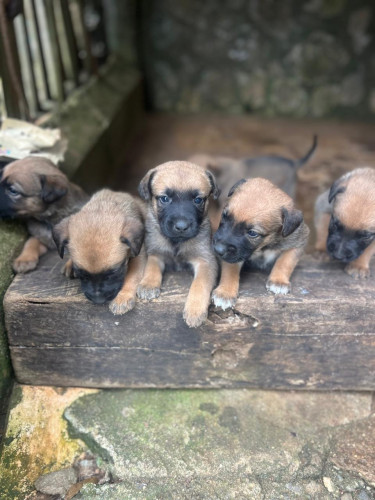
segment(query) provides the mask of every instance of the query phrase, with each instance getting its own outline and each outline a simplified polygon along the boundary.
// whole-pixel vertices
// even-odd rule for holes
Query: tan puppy
[[[188,162],[172,161],[163,164],[149,171],[139,184],[139,192],[142,198],[148,202],[145,243],[148,258],[144,276],[138,289],[138,297],[149,300],[159,296],[163,273],[166,266],[178,267],[187,264],[193,269],[194,277],[185,306],[183,316],[189,327],[198,327],[206,320],[211,292],[217,278],[217,263],[211,246],[211,228],[207,214],[209,197],[217,198],[219,194],[214,176],[207,170]]]
[[[277,294],[287,294],[290,290],[290,277],[302,254],[308,238],[309,230],[304,222],[302,213],[294,207],[294,202],[287,194],[267,180],[262,178],[256,178],[248,180],[242,179],[233,186],[228,195],[228,201],[223,211],[219,228],[215,233],[213,241],[216,254],[222,259],[221,268],[221,277],[219,285],[213,292],[212,299],[215,305],[224,309],[235,306],[238,293],[240,271],[244,263],[248,262],[260,268],[265,268],[273,266],[266,285],[268,290]]]
[[[13,270],[18,273],[24,273],[36,269],[40,256],[49,250],[55,248],[51,231],[52,225],[57,223],[65,217],[79,210],[86,201],[88,197],[80,187],[68,181],[67,177],[48,159],[33,157],[29,157],[8,164],[2,171],[0,186],[0,218],[14,218],[26,220],[28,231],[31,237],[27,240],[21,253],[13,263]]]
[[[367,167],[356,169],[344,175],[334,182],[331,188],[318,197],[315,204],[315,224],[317,235],[315,249],[320,252],[328,251],[330,256],[346,263],[345,271],[354,278],[367,278],[370,274],[369,264],[372,256],[375,252],[375,169]]]
[[[144,236],[144,212],[145,208],[142,202],[129,194],[104,189],[95,194],[85,206],[77,213],[61,221],[53,230],[53,234],[60,256],[63,257],[65,246],[69,251],[74,275],[80,279],[82,290],[88,299],[97,304],[102,304],[110,301],[109,309],[115,314],[123,314],[129,311],[134,307],[137,287],[142,277],[146,258],[142,247]]]

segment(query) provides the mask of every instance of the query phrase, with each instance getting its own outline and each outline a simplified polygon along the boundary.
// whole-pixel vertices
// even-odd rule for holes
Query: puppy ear
[[[64,177],[56,175],[50,175],[48,176],[44,175],[40,175],[41,189],[41,198],[45,203],[50,204],[62,198],[67,192],[67,186]]]
[[[53,227],[52,232],[53,239],[56,245],[59,254],[62,259],[64,256],[64,251],[69,241],[69,217],[66,217],[56,225]]]
[[[216,200],[220,195],[220,190],[218,187],[216,179],[213,173],[208,170],[205,170],[206,174],[208,177],[211,187],[211,194],[212,194],[214,199]]]
[[[303,215],[301,211],[294,208],[289,210],[284,207],[282,209],[282,233],[281,231],[283,237],[289,236],[291,234],[300,226],[303,221]]]
[[[152,195],[152,180],[155,174],[156,170],[156,168],[149,170],[147,173],[140,182],[138,188],[138,192],[140,196],[143,200],[148,201],[151,199]]]
[[[246,179],[242,179],[238,181],[232,186],[232,187],[228,193],[228,197],[232,196],[236,189],[241,185],[246,182]]]
[[[343,179],[337,179],[332,185],[330,189],[328,199],[329,203],[331,203],[338,194],[342,193],[346,190],[346,186],[343,185],[342,180]]]
[[[128,221],[124,227],[123,232],[124,233],[120,238],[121,242],[125,244],[129,247],[131,252],[130,255],[131,257],[135,257],[139,255],[144,239],[145,232],[143,222],[140,220],[135,220],[135,219],[128,223]]]

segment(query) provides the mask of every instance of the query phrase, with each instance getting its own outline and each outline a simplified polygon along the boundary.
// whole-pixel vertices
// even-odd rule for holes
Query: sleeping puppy
[[[53,236],[60,255],[63,258],[65,247],[69,250],[72,275],[80,279],[82,291],[88,299],[97,304],[110,302],[109,307],[113,314],[123,314],[134,308],[137,287],[142,277],[146,258],[142,247],[144,236],[144,207],[142,202],[129,194],[103,189],[95,194],[85,206],[77,213],[64,219],[53,228]]]
[[[52,225],[57,223],[65,217],[79,210],[86,201],[88,197],[80,187],[68,181],[67,177],[49,160],[41,157],[28,157],[8,164],[2,169],[0,184],[0,217],[22,219],[26,221],[28,230],[30,236],[26,242],[21,253],[13,263],[13,270],[18,273],[25,273],[36,268],[41,255],[55,247],[52,237]]]
[[[272,267],[266,286],[268,290],[276,294],[287,294],[290,290],[290,277],[302,254],[308,239],[309,230],[303,219],[302,212],[295,208],[292,198],[268,180],[261,178],[243,179],[237,182],[230,190],[227,203],[223,211],[219,227],[214,235],[213,242],[214,250],[221,260],[221,277],[219,285],[213,292],[212,299],[216,306],[225,309],[235,306],[238,294],[240,270],[246,261],[259,268],[264,268]]]
[[[370,277],[369,265],[372,256],[375,252],[375,169],[367,167],[356,169],[344,175],[334,182],[331,188],[318,197],[315,204],[315,224],[317,235],[315,249],[319,252],[328,251],[329,255],[334,258],[346,263],[345,271],[356,279]]]
[[[206,320],[211,292],[217,278],[217,262],[212,249],[211,240],[211,227],[207,214],[209,197],[217,198],[219,193],[214,176],[208,171],[192,163],[181,161],[170,161],[150,170],[139,184],[139,195],[148,202],[145,243],[148,259],[144,275],[137,292],[139,298],[150,300],[159,296],[163,273],[166,266],[178,267],[188,264],[193,270],[194,276],[184,309],[183,317],[189,327],[198,327]]]

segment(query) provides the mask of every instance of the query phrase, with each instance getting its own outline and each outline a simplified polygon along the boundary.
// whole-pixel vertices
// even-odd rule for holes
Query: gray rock
[[[52,472],[39,477],[34,484],[36,489],[40,492],[51,495],[59,495],[64,496],[68,490],[72,485],[76,483],[77,479],[77,475],[75,469],[71,467]]]

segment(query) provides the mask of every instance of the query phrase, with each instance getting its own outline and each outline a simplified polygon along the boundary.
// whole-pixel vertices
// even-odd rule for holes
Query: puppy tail
[[[313,137],[313,143],[311,147],[307,153],[301,158],[300,159],[295,161],[294,163],[294,167],[296,170],[306,163],[311,157],[314,153],[316,149],[318,141],[318,138],[316,134]]]

